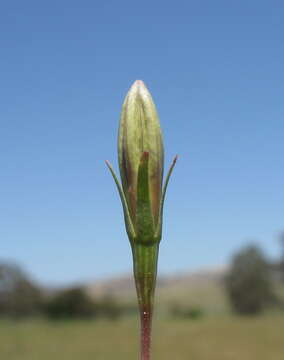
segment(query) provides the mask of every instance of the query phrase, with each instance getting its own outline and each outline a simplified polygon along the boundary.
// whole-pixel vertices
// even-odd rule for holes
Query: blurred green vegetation
[[[197,321],[156,318],[154,322],[153,335],[153,359],[160,360],[241,360],[279,360],[283,358],[284,348],[283,338],[284,314],[276,313],[255,317],[219,316],[208,316]],[[128,317],[115,322],[106,320],[86,321],[70,321],[50,322],[41,320],[9,321],[0,321],[0,351],[1,359],[8,360],[93,360],[130,360],[137,359],[138,347],[138,322],[136,317]]]

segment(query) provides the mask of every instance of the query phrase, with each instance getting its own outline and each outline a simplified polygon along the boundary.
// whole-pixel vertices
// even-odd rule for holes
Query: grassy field
[[[207,317],[199,320],[191,321],[185,320],[155,319],[154,328],[153,360],[279,360],[283,359],[284,349],[283,333],[284,325],[284,314],[272,314],[257,318],[246,318],[229,316]],[[0,360],[129,360],[138,359],[137,351],[138,347],[138,326],[135,318],[130,318],[116,322],[101,321],[87,322],[71,322],[51,323],[43,321],[16,322],[0,321]]]

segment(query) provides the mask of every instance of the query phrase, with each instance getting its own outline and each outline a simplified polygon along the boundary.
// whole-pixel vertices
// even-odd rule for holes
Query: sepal
[[[138,170],[137,185],[137,199],[136,216],[136,220],[137,242],[142,243],[148,245],[153,242],[155,229],[154,228],[154,220],[152,212],[151,199],[149,183],[149,152],[144,152],[141,157]]]
[[[166,177],[163,188],[162,193],[160,204],[159,218],[155,234],[155,237],[159,239],[160,242],[160,240],[162,235],[162,231],[163,213],[164,203],[166,192],[170,177],[175,166],[178,157],[177,154],[173,160]]]
[[[107,161],[105,161],[107,166],[109,169],[112,175],[118,190],[123,208],[125,222],[126,226],[126,230],[130,241],[134,241],[134,240],[136,236],[135,230],[131,219],[129,210],[127,202],[121,185],[113,169],[111,164]]]

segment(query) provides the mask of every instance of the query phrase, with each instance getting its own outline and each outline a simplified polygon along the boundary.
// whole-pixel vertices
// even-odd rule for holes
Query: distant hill
[[[156,295],[156,303],[159,303],[158,308],[162,311],[172,305],[176,304],[183,305],[200,306],[206,311],[211,313],[216,312],[222,312],[227,311],[228,307],[223,286],[223,280],[227,269],[224,265],[223,267],[213,267],[187,273],[183,273],[167,276],[162,275],[158,277]],[[112,296],[120,301],[129,303],[136,302],[136,298],[134,281],[131,274],[92,283],[87,285],[87,291],[91,296],[96,297]]]
[[[155,301],[157,305],[155,310],[159,313],[167,312],[169,308],[175,305],[189,307],[198,307],[208,314],[217,314],[229,312],[230,308],[224,287],[224,278],[229,267],[223,266],[212,267],[201,269],[197,271],[181,273],[168,276],[159,275],[158,277]],[[136,297],[135,286],[132,274],[126,274],[126,275],[92,283],[87,284],[86,288],[89,294],[95,298],[99,298],[107,296],[112,296],[122,303],[131,304],[136,304]],[[279,298],[284,300],[284,284],[279,279],[278,273],[273,271],[274,277],[275,291]]]

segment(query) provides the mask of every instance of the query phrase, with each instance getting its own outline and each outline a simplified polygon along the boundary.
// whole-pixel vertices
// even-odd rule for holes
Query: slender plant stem
[[[132,246],[134,265],[134,274],[137,293],[140,313],[141,330],[140,334],[141,338],[141,360],[150,360],[151,356],[151,330],[154,301],[154,295],[156,283],[158,250],[159,246],[158,244],[147,245],[141,244],[135,244]]]

